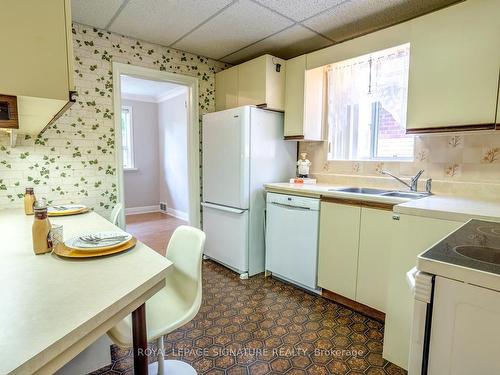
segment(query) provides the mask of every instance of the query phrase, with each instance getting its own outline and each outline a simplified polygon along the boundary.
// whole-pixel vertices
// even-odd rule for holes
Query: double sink
[[[430,196],[430,193],[417,192],[405,191],[398,191],[379,189],[374,188],[352,187],[347,187],[349,188],[329,189],[329,191],[351,193],[356,194],[371,195],[378,196],[399,198],[412,199],[418,199]]]

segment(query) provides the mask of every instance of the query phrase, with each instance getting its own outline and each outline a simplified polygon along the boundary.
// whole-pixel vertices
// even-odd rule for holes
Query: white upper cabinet
[[[49,122],[65,108],[70,99],[70,91],[74,90],[73,77],[73,58],[70,4],[69,0],[48,0],[44,1],[32,0],[2,0],[1,6],[2,22],[0,22],[0,44],[5,53],[0,60],[0,95],[17,96],[17,106],[19,118],[18,131],[24,134],[37,134],[44,129]]]
[[[323,128],[325,111],[325,72],[323,67],[319,67],[314,69],[306,70],[307,60],[306,54],[286,61],[287,67],[285,85],[285,138],[292,139],[314,141],[322,141],[324,138]]]
[[[496,118],[497,98],[500,62],[500,0],[469,0],[411,21],[411,42],[407,127],[408,132],[412,133],[453,130],[457,127],[468,129],[493,128]]]
[[[235,66],[222,71],[216,74],[215,77],[216,90],[215,91],[216,111],[220,111],[226,109],[233,108],[238,106],[238,66]]]
[[[300,139],[303,135],[304,103],[305,72],[306,70],[306,55],[301,55],[286,62],[285,95],[284,133],[285,137],[296,137]]]
[[[280,59],[270,55],[264,55],[223,71],[216,74],[216,111],[232,108],[239,106],[250,105],[262,106],[270,109],[284,111],[285,67],[285,60]]]
[[[500,104],[498,100],[500,61],[500,0],[469,0],[391,27],[378,31],[307,54],[305,61],[305,69],[309,70],[410,42],[410,58],[406,128],[408,133],[421,133],[491,129],[500,122]],[[301,56],[287,62],[289,68],[299,63],[303,64],[305,59]],[[299,93],[291,93],[287,92],[287,98],[292,95],[291,103],[298,105]],[[290,129],[295,129],[297,122],[290,121]],[[294,118],[300,115],[300,113],[293,113]],[[287,84],[292,78],[287,77]]]

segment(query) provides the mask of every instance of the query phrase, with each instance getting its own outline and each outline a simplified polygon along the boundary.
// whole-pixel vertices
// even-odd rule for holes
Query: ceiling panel
[[[349,0],[306,0],[308,1],[300,0],[254,0],[280,13],[297,21],[300,21],[317,14],[329,8]]]
[[[259,42],[221,59],[225,62],[236,64],[264,54],[268,53],[281,58],[288,59],[309,51],[325,47],[333,43],[331,41],[315,33],[300,25],[295,25]]]
[[[293,22],[255,3],[248,0],[240,0],[207,22],[178,42],[173,45],[173,47],[213,58],[218,59],[281,30],[293,24]]]
[[[354,0],[350,2],[341,4],[333,9],[311,18],[303,23],[313,29],[335,40],[342,40],[347,38],[356,33],[361,34],[371,29],[375,26],[395,18],[396,17],[395,10],[403,3],[417,3],[417,1],[399,0],[381,0],[377,1],[365,0]]]
[[[124,0],[108,0],[104,1],[100,0],[71,0],[72,18],[75,22],[84,24],[100,28],[105,28],[111,19],[122,4]]]
[[[431,9],[428,1],[416,0],[351,0],[303,22],[303,24],[323,34],[336,41],[340,41],[373,31],[408,19],[413,18],[431,10],[436,9],[454,1],[448,0],[433,0]]]
[[[208,1],[190,0],[131,0],[124,8],[108,29],[111,31],[167,46],[174,42],[204,21],[228,5],[231,4],[232,0],[212,0]]]

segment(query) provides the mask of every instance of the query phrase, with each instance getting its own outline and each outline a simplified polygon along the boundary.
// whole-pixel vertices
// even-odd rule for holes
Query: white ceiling
[[[143,40],[156,43],[230,63],[239,63],[265,53],[269,53],[286,59],[330,45],[384,27],[406,20],[459,1],[460,0],[104,0],[72,0],[72,12],[74,21]]]
[[[175,94],[186,91],[186,87],[177,84],[159,81],[147,80],[124,75],[120,76],[121,94],[122,98],[126,99],[144,101],[157,103]]]

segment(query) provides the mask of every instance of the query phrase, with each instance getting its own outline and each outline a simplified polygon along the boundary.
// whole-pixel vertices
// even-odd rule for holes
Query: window
[[[122,106],[121,117],[122,144],[123,156],[123,169],[134,169],[133,139],[132,113],[132,108],[127,106]]]
[[[329,133],[329,160],[413,160],[414,137],[405,133],[407,101],[410,45],[406,44],[329,65],[327,71],[327,90],[328,100],[327,117]]]

